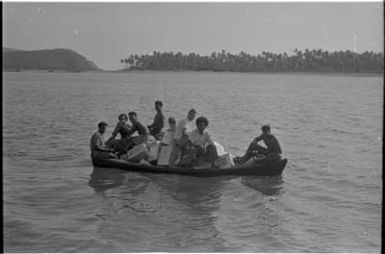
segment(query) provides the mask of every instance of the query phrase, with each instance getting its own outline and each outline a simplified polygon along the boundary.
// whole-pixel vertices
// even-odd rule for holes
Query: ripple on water
[[[157,73],[153,72],[121,74],[97,73],[5,73],[4,88],[3,161],[5,250],[11,252],[248,252],[380,252],[382,187],[381,177],[381,124],[383,94],[382,77],[352,77],[346,76],[220,73]],[[208,178],[145,174],[93,167],[89,157],[89,138],[96,129],[96,123],[102,120],[108,122],[106,137],[110,135],[119,113],[135,110],[143,123],[149,124],[154,118],[153,101],[163,99],[165,117],[174,116],[179,122],[191,107],[211,120],[208,129],[214,138],[234,154],[242,154],[252,139],[259,135],[261,124],[270,124],[289,161],[281,178],[246,177]]]

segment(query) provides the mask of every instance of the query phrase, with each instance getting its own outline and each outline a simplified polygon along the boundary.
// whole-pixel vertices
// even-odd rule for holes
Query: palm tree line
[[[312,50],[306,49],[303,51],[295,49],[292,55],[285,53],[273,53],[264,51],[256,56],[248,54],[242,51],[238,54],[232,54],[223,50],[220,52],[214,52],[209,56],[201,56],[192,52],[187,55],[181,53],[167,52],[162,53],[155,50],[152,54],[138,55],[130,55],[126,58],[121,59],[120,62],[126,70],[167,70],[180,71],[184,70],[203,71],[219,71],[242,72],[341,72],[367,72],[382,73],[384,68],[384,56],[382,52],[377,53],[370,51],[366,51],[362,53],[356,53],[350,50],[330,52],[321,50]]]

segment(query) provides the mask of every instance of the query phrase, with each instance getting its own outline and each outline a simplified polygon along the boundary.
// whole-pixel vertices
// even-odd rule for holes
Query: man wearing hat
[[[98,125],[98,131],[96,132],[92,135],[90,143],[91,155],[92,158],[112,158],[117,159],[117,155],[114,154],[114,149],[106,147],[103,134],[105,133],[107,125],[108,124],[104,122],[100,122]]]

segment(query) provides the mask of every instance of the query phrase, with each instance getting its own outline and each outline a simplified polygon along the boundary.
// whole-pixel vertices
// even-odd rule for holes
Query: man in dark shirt
[[[164,116],[162,112],[162,108],[163,104],[161,101],[156,101],[155,104],[156,115],[155,115],[153,124],[149,125],[148,127],[150,134],[156,137],[159,137],[164,126]]]
[[[277,158],[282,152],[280,145],[278,141],[275,136],[271,134],[271,130],[269,125],[265,125],[261,127],[262,133],[262,134],[254,139],[249,146],[244,156],[238,157],[235,158],[234,161],[240,164],[244,163],[250,159],[256,151],[257,152],[265,156],[266,156],[265,160]],[[265,144],[267,148],[263,147],[258,144],[259,141],[263,141]]]

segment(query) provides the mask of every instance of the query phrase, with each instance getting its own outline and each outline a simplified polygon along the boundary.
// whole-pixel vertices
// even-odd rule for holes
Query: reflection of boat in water
[[[282,190],[282,185],[283,183],[282,176],[269,177],[269,179],[257,177],[259,178],[245,176],[243,177],[242,178],[241,183],[245,186],[251,189],[258,191],[263,194],[267,196],[273,196],[281,194]]]
[[[199,169],[188,167],[166,166],[161,166],[149,164],[138,163],[117,159],[92,159],[93,165],[99,167],[117,168],[125,170],[133,171],[157,173],[176,174],[205,177],[227,175],[245,175],[268,176],[274,176],[281,175],[287,163],[287,159],[283,158],[278,160],[270,161],[256,161],[250,164],[218,169],[219,168],[199,168]]]
[[[89,186],[93,188],[96,192],[100,192],[119,186],[124,182],[124,178],[125,178],[121,171],[117,170],[111,170],[110,172],[106,172],[103,168],[98,167],[94,167],[94,169],[91,175],[91,177],[88,183]]]

